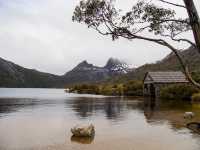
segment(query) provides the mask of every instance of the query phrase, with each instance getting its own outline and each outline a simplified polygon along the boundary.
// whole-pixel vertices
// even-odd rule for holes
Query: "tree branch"
[[[196,48],[197,48],[197,45],[193,42],[187,39],[171,39],[178,42],[182,42],[181,41],[189,43],[190,45]]]
[[[190,74],[189,69],[187,65],[184,61],[180,54],[178,49],[175,48],[170,44],[164,40],[162,39],[158,39],[150,38],[142,36],[140,36],[133,34],[127,29],[122,29],[122,30],[127,33],[125,35],[122,33],[116,34],[119,36],[129,39],[139,39],[153,42],[166,47],[170,49],[174,53],[178,60],[181,65],[182,68],[189,82],[193,83],[192,84],[200,89],[200,84],[195,81]],[[115,34],[117,33],[112,33]]]
[[[168,37],[172,40],[178,42],[182,42],[180,41],[185,42],[186,42],[192,46],[193,47],[197,48],[197,45],[193,42],[187,39],[182,38],[178,39],[171,35],[163,34],[161,34],[161,36],[166,37]]]
[[[194,16],[193,12],[191,9],[187,12],[192,13],[188,16],[193,19],[190,19],[190,23],[189,23],[187,19],[183,20],[184,19],[175,19],[175,12],[171,9],[160,8],[155,5],[146,5],[145,1],[138,2],[135,6],[131,12],[127,12],[125,16],[120,16],[116,8],[112,6],[111,2],[107,1],[108,0],[103,1],[95,0],[96,1],[89,0],[81,1],[80,5],[75,10],[74,16],[74,20],[79,22],[83,22],[85,23],[94,29],[99,33],[103,35],[111,35],[113,40],[117,39],[121,37],[131,40],[138,39],[153,42],[160,45],[165,46],[173,52],[177,58],[187,78],[192,84],[200,89],[200,84],[194,81],[191,76],[187,65],[183,58],[179,53],[179,50],[169,43],[163,38],[158,39],[151,37],[146,37],[139,33],[149,28],[149,32],[154,32],[155,35],[161,35],[167,31],[167,37],[174,41],[181,42],[179,41],[187,42],[196,47],[194,43],[186,39],[174,39],[178,35],[189,30],[191,25],[193,30],[195,29],[197,35],[199,35],[199,24],[190,24],[195,18],[198,18],[198,15]],[[186,2],[189,2],[193,0],[185,0],[185,6],[173,3],[168,0],[158,0],[158,1],[174,6],[185,8],[188,6]],[[194,6],[190,8],[196,8]]]
[[[177,4],[169,2],[165,0],[157,0],[162,2],[168,4],[179,7],[183,8],[187,8],[183,5]]]
[[[140,37],[137,39],[141,39],[157,43],[157,44],[162,45],[169,48],[171,50],[172,50],[175,55],[178,59],[178,60],[181,65],[186,76],[188,80],[189,81],[195,86],[199,88],[200,90],[200,84],[195,81],[192,77],[191,75],[188,67],[183,60],[180,54],[178,49],[174,48],[172,45],[165,41],[160,39],[156,40],[158,39],[153,39],[144,37]]]

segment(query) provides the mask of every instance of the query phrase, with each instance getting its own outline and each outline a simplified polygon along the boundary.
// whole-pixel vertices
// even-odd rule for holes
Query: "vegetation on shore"
[[[114,84],[110,83],[105,84],[83,84],[75,85],[69,88],[69,92],[73,93],[86,94],[96,94],[101,95],[118,96],[141,96],[143,95],[142,86],[143,88],[142,83],[141,81],[131,80],[131,81],[124,83],[118,83]]]
[[[168,100],[172,99],[185,100],[190,100],[192,99],[192,95],[199,92],[199,89],[198,89],[191,85],[168,85],[170,86],[163,87],[160,92],[160,97],[163,99],[170,99]]]
[[[181,100],[189,100],[196,101],[200,102],[200,90],[192,85],[191,84],[183,85],[179,84],[181,85],[170,85],[166,87],[163,87],[161,90],[160,97],[163,99],[173,99],[178,100],[176,99]],[[192,76],[194,80],[198,83],[200,83],[200,72],[198,71],[194,71],[196,72],[192,72]]]
[[[200,102],[200,93],[194,93],[192,96],[192,102]]]
[[[98,83],[92,84],[88,83],[82,84],[78,84],[68,87],[70,93],[87,94],[107,95],[110,96],[143,96],[143,84],[142,80],[131,80],[127,81],[127,79],[122,77],[123,78],[117,78],[120,80],[115,80],[115,79],[105,82]],[[161,87],[160,96],[161,99],[176,100],[185,100],[200,101],[200,90],[191,85],[185,85],[181,84],[179,85],[172,85]],[[193,72],[193,78],[198,82],[200,82],[200,76],[198,72]]]

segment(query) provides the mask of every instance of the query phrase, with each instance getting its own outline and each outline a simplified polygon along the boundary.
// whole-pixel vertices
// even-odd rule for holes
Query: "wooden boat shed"
[[[188,83],[188,81],[185,75],[180,71],[171,71],[167,72],[147,72],[145,75],[143,82],[143,92],[144,96],[159,97],[160,93],[160,88],[167,85],[174,84],[183,84]]]

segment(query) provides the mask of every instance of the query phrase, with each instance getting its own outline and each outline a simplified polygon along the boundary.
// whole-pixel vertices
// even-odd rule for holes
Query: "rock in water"
[[[187,128],[188,128],[197,133],[200,134],[200,123],[198,122],[191,122],[187,124]]]
[[[192,112],[185,112],[183,116],[185,119],[191,119],[196,115]]]
[[[94,126],[91,124],[88,126],[83,127],[79,126],[75,126],[75,127],[71,129],[71,131],[73,135],[73,136],[78,137],[90,137],[94,136],[95,132]]]

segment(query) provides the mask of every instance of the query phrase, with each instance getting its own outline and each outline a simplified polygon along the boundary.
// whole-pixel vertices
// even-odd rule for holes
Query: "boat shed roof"
[[[162,72],[147,72],[144,79],[144,83],[188,83],[188,81],[185,75],[186,74],[184,74],[180,71],[166,71]]]

